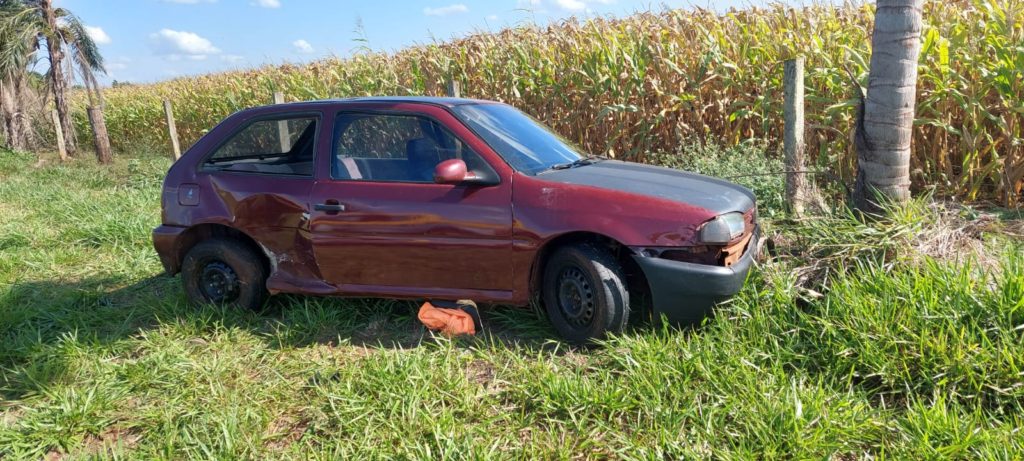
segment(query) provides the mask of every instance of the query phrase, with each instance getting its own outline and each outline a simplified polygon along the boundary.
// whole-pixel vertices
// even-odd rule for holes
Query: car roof
[[[446,107],[452,107],[462,105],[487,104],[497,104],[495,101],[447,97],[415,96],[371,96],[367,97],[357,97],[301,101],[252,107],[245,111],[269,109],[276,107],[287,106],[293,107],[300,106],[314,107],[324,105],[342,105],[358,103],[372,103],[376,102],[387,103],[412,103],[425,104]]]
[[[494,101],[481,100],[464,98],[446,97],[418,96],[375,96],[371,97],[357,97],[333,100],[336,102],[404,102],[430,104],[451,107],[461,105],[481,104],[494,103]]]

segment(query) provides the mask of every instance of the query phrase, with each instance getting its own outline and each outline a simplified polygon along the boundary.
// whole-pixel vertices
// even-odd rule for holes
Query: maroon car
[[[702,318],[715,303],[739,292],[757,249],[758,228],[754,195],[749,190],[721,180],[675,170],[589,156],[516,108],[497,102],[443,98],[394,97],[317,101],[253,108],[233,114],[203,137],[169,170],[162,193],[162,225],[153,231],[154,245],[169,275],[180,272],[189,300],[258,309],[270,294],[283,293],[445,300],[470,299],[479,302],[521,306],[540,300],[557,331],[570,342],[582,342],[623,330],[631,314],[630,292],[648,294],[656,315],[678,323]]]

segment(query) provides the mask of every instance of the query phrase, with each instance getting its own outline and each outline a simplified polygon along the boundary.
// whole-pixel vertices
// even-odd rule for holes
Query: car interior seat
[[[430,138],[417,138],[407,142],[406,150],[408,162],[408,170],[409,180],[418,181],[433,181],[433,173],[437,164],[441,162],[440,149],[436,141]]]

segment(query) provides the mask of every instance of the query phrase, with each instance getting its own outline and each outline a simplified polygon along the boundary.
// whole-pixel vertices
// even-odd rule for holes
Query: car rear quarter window
[[[433,182],[433,172],[437,164],[445,160],[459,158],[467,163],[467,169],[482,176],[495,174],[489,165],[466,144],[438,122],[430,118],[416,115],[360,113],[340,113],[336,119],[334,153],[332,157],[332,177],[336,179],[374,181]]]
[[[203,163],[203,169],[209,171],[221,171],[310,177],[313,175],[315,151],[319,118],[312,116],[289,118],[278,118],[253,121],[231,136],[210,155]]]

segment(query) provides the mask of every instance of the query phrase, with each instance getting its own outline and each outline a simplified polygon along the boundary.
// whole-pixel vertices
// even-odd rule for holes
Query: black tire
[[[201,242],[193,247],[184,258],[181,274],[183,287],[190,302],[196,305],[215,304],[253,310],[260,310],[269,295],[266,286],[268,272],[261,256],[253,248],[239,241],[227,239],[209,239]]]
[[[570,343],[583,344],[604,338],[609,334],[618,334],[624,331],[629,319],[629,295],[621,265],[609,250],[593,244],[586,243],[562,247],[555,251],[545,265],[542,287],[542,297],[549,320],[561,336]]]

